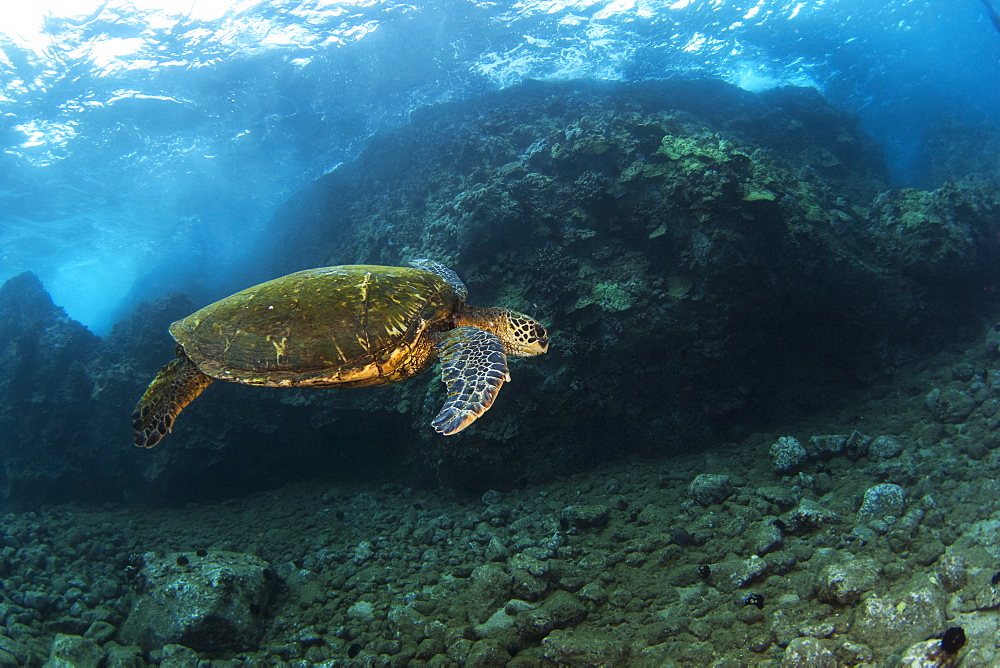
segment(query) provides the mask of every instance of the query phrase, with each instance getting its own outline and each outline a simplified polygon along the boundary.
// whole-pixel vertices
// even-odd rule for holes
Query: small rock
[[[781,663],[781,668],[791,668],[800,666],[804,668],[837,668],[837,661],[828,641],[809,637],[799,637],[791,641],[787,646],[782,656]]]
[[[796,638],[800,637],[799,627],[802,622],[801,616],[794,614],[788,610],[782,608],[779,600],[779,605],[766,620],[768,633],[772,635],[776,644],[783,647],[788,645]]]
[[[448,657],[453,661],[461,665],[467,665],[471,651],[473,647],[473,640],[461,637],[454,640],[447,648],[446,652]]]
[[[991,369],[987,371],[985,379],[987,388],[993,395],[1000,395],[1000,369]]]
[[[777,472],[796,471],[808,458],[808,454],[805,449],[798,440],[790,436],[780,437],[770,448],[770,455],[772,459],[772,470]]]
[[[947,654],[942,647],[941,639],[929,639],[910,646],[903,654],[898,664],[898,668],[951,668],[957,664],[957,654]]]
[[[473,627],[473,631],[478,638],[497,638],[508,630],[515,628],[517,615],[522,612],[536,609],[535,605],[526,601],[515,599],[511,599],[502,606],[484,622]]]
[[[469,619],[475,623],[483,621],[489,617],[495,609],[505,601],[513,597],[514,581],[511,575],[498,563],[489,562],[485,564],[475,567],[470,575],[470,583],[460,595],[468,609]]]
[[[371,602],[365,601],[357,601],[349,607],[346,613],[349,618],[356,619],[362,621],[368,621],[374,618],[374,606]]]
[[[481,500],[483,504],[488,506],[493,505],[499,503],[502,499],[502,493],[492,489],[487,491],[482,495]]]
[[[542,611],[551,619],[554,626],[559,627],[573,625],[583,620],[587,615],[587,609],[575,596],[565,591],[557,590],[544,600],[541,607]]]
[[[1000,608],[1000,580],[997,585],[992,584],[992,579],[982,586],[977,593],[974,600],[974,610],[992,610]]]
[[[822,435],[810,437],[809,444],[808,453],[810,457],[820,457],[841,454],[845,449],[848,441],[848,437],[843,435]]]
[[[864,456],[868,451],[871,444],[874,440],[873,437],[866,435],[859,431],[855,430],[847,437],[844,447],[844,451],[851,459],[856,460]]]
[[[84,634],[84,637],[93,640],[100,645],[103,645],[115,635],[117,631],[116,627],[105,621],[94,621]]]
[[[9,665],[16,666],[21,666],[26,664],[28,659],[28,651],[24,646],[5,635],[0,632],[0,665],[5,666]]]
[[[166,644],[162,650],[162,658],[159,664],[160,668],[198,668],[199,661],[197,653],[189,647],[177,644]]]
[[[758,493],[762,498],[770,503],[783,506],[793,506],[798,502],[799,497],[794,490],[778,486],[767,486],[758,488]]]
[[[906,646],[926,639],[937,634],[944,628],[946,599],[942,591],[936,587],[925,586],[900,597],[886,598],[870,596],[860,601],[851,632],[853,638],[871,646],[888,648],[901,645]]]
[[[738,588],[744,587],[754,580],[760,577],[767,571],[768,565],[765,560],[756,555],[752,555],[751,557],[741,562],[730,576],[730,581]]]
[[[855,558],[839,563],[829,564],[821,570],[817,580],[817,595],[821,601],[843,605],[851,605],[859,601],[863,594],[873,589],[877,585],[881,570],[880,565],[872,559],[866,558]]]
[[[509,555],[509,551],[503,543],[498,537],[493,536],[487,545],[485,552],[485,559],[490,562],[497,562],[506,560]]]
[[[759,525],[750,535],[748,545],[748,549],[754,554],[762,556],[772,551],[781,545],[783,539],[783,535],[779,528],[772,523]]]
[[[787,532],[793,533],[814,530],[836,522],[840,519],[834,512],[824,508],[811,499],[802,499],[797,507],[781,516],[781,520],[784,524]]]
[[[102,647],[106,654],[106,659],[105,668],[141,668],[147,665],[143,662],[141,649],[137,646],[131,646],[125,647],[114,641],[109,641]]]
[[[361,541],[354,549],[352,555],[352,561],[357,565],[361,565],[371,558],[374,554],[374,549],[373,544],[369,541]]]
[[[953,380],[967,382],[972,379],[976,372],[976,368],[971,362],[960,362],[950,369]]]
[[[735,492],[735,486],[728,475],[718,474],[699,474],[691,483],[689,487],[689,495],[698,503],[704,507],[724,501]]]
[[[292,562],[287,562],[277,567],[277,572],[283,583],[287,586],[290,593],[297,599],[309,604],[315,600],[322,600],[324,596],[324,590],[316,574],[308,569],[298,567]]]
[[[44,663],[43,668],[98,668],[104,658],[104,652],[95,641],[78,636],[63,634],[56,635],[51,648],[49,659]]]
[[[41,613],[45,613],[54,606],[55,598],[47,592],[41,591],[28,591],[24,593],[22,603],[25,607],[33,609]]]
[[[572,629],[552,631],[542,642],[545,658],[562,665],[585,666],[606,666],[619,665],[624,655],[624,649],[621,644],[599,630],[591,631],[583,631]]]
[[[525,570],[533,576],[538,577],[544,576],[549,572],[550,568],[549,564],[525,553],[513,555],[508,562],[508,566],[512,569],[518,569]]]
[[[817,638],[829,638],[833,636],[837,628],[831,622],[823,622],[821,623],[804,625],[799,628],[802,636]]]
[[[504,666],[511,660],[511,656],[497,641],[486,639],[477,641],[469,651],[465,666],[468,668],[491,668],[495,666]]]
[[[407,634],[411,636],[419,642],[428,636],[426,631],[428,623],[428,619],[423,615],[411,607],[405,606],[400,607],[395,607],[388,613],[388,620],[394,629],[401,635]]]
[[[968,576],[967,569],[967,565],[964,557],[958,554],[948,554],[941,558],[938,568],[938,576],[946,592],[953,593],[965,586]]]
[[[926,395],[925,404],[935,418],[940,422],[946,424],[958,424],[964,422],[974,409],[976,404],[973,397],[959,389],[951,388],[943,390],[936,388]]]
[[[675,516],[674,512],[653,504],[650,504],[643,507],[636,519],[637,526],[645,526],[649,525],[656,526],[667,526]]]
[[[579,593],[579,597],[584,600],[590,601],[600,605],[605,603],[608,599],[608,594],[598,582],[591,582],[583,587]]]
[[[874,653],[870,647],[846,639],[841,641],[840,645],[835,652],[840,661],[839,665],[846,666],[853,666],[861,664],[871,664],[874,657]]]
[[[881,483],[866,490],[862,504],[858,512],[858,521],[863,523],[873,520],[882,520],[890,516],[899,517],[903,512],[905,505],[905,491],[901,486],[890,483]]]
[[[873,440],[868,449],[869,456],[874,459],[888,459],[896,457],[904,451],[904,444],[901,440],[894,436],[888,435],[881,435]]]
[[[587,505],[575,505],[567,507],[562,511],[562,517],[572,525],[580,528],[601,527],[606,525],[610,516],[611,509],[607,506],[602,504],[589,504]]]

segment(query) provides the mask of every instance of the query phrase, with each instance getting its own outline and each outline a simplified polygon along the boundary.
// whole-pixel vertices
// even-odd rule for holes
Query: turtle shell
[[[451,328],[461,302],[447,282],[430,272],[415,268],[347,265],[301,271],[248,288],[214,303],[170,325],[170,333],[202,372],[214,378],[255,385],[276,386],[358,386],[386,384],[420,374],[430,362],[430,332]]]

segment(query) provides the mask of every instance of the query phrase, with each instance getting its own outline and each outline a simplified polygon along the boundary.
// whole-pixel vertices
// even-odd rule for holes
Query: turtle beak
[[[548,351],[549,343],[547,332],[544,327],[536,323],[534,326],[533,336],[523,343],[523,356],[532,356],[546,353]]]
[[[518,345],[517,356],[528,357],[546,353],[548,349],[548,344],[547,339],[543,341],[537,341],[523,342]]]
[[[522,314],[514,313],[511,319],[509,335],[505,337],[505,345],[508,355],[527,357],[546,353],[549,346],[549,340],[547,331],[544,326],[533,319]]]

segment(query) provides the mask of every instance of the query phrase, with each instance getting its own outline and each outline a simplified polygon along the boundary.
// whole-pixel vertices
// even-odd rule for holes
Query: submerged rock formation
[[[395,386],[363,390],[291,391],[216,384],[179,418],[175,435],[150,453],[131,448],[127,417],[146,383],[173,352],[166,326],[198,306],[178,295],[144,306],[101,342],[38,295],[42,288],[20,276],[0,291],[1,391],[11,398],[0,417],[13,447],[5,449],[0,489],[8,497],[139,494],[219,497],[314,474],[359,477],[405,471],[407,480],[476,488],[507,487],[634,451],[664,452],[712,439],[737,437],[763,424],[823,406],[846,390],[891,373],[898,362],[935,345],[996,306],[1000,190],[984,182],[947,183],[935,191],[888,190],[880,154],[853,119],[832,108],[812,89],[787,88],[755,95],[714,81],[633,84],[531,83],[480,98],[424,109],[406,126],[374,139],[357,160],[326,175],[292,198],[274,219],[249,273],[231,279],[233,290],[304,267],[352,263],[400,264],[423,256],[446,262],[468,283],[471,304],[496,304],[539,315],[551,329],[551,353],[520,365],[489,414],[456,437],[439,437],[427,426],[445,397],[435,371]]]
[[[501,395],[498,407],[469,433],[444,442],[423,430],[440,393],[434,380],[397,388],[383,402],[352,396],[359,408],[398,405],[410,414],[430,461],[451,481],[492,479],[507,484],[607,454],[682,446],[823,405],[839,390],[873,380],[911,352],[981,313],[991,289],[1000,195],[994,186],[949,183],[935,191],[887,191],[881,156],[853,119],[835,110],[812,89],[785,88],[756,96],[717,81],[633,84],[529,84],[475,100],[423,110],[406,127],[373,141],[362,157],[317,181],[276,216],[269,240],[284,239],[267,272],[275,275],[306,266],[360,262],[394,264],[425,255],[449,263],[469,284],[472,303],[496,303],[548,317],[554,343],[547,358],[516,367],[515,383]]]
[[[68,317],[62,308],[56,307],[35,274],[25,273],[8,280],[0,289],[0,443],[0,499],[14,495],[22,498],[38,496],[86,497],[91,480],[102,475],[90,469],[94,445],[86,435],[95,410],[86,365],[98,347],[100,341],[82,325]]]

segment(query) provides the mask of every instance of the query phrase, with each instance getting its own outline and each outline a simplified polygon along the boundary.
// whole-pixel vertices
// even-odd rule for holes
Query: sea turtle
[[[431,424],[437,432],[448,435],[461,431],[489,409],[503,383],[510,380],[506,356],[531,356],[547,352],[548,338],[545,328],[533,318],[501,307],[482,308],[465,305],[467,289],[455,273],[438,262],[424,259],[410,262],[411,267],[348,265],[303,270],[242,290],[171,324],[169,331],[177,343],[177,359],[162,367],[139,401],[132,415],[136,446],[153,447],[171,430],[177,415],[215,379],[251,385],[282,387],[358,387],[388,384],[408,379],[423,371],[438,358],[449,397]]]

